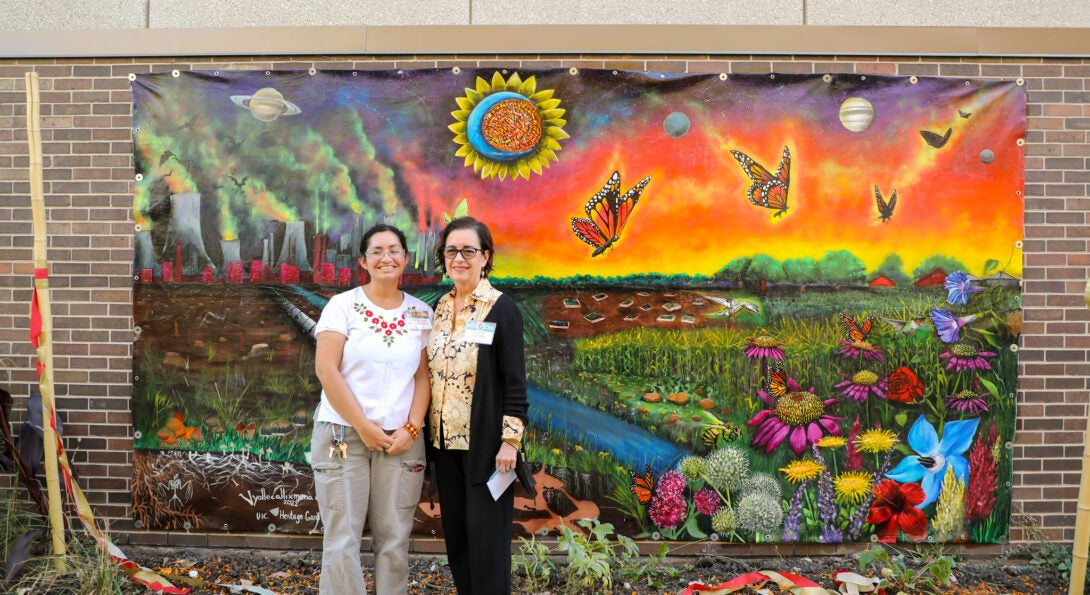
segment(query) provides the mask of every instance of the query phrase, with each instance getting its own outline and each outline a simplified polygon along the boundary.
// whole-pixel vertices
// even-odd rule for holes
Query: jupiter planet
[[[863,132],[873,123],[875,112],[873,105],[866,99],[859,97],[849,97],[841,103],[839,110],[839,118],[843,126],[848,130],[854,132]]]

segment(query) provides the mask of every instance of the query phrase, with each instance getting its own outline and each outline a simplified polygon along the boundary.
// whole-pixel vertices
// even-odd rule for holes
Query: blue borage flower
[[[980,420],[976,419],[949,422],[945,424],[943,436],[940,438],[935,428],[924,416],[920,416],[909,431],[908,444],[917,454],[906,457],[885,476],[902,483],[919,481],[925,493],[925,500],[918,506],[922,508],[935,501],[941,492],[945,472],[948,466],[953,467],[957,479],[964,483],[968,483],[969,465],[963,454],[969,448]]]

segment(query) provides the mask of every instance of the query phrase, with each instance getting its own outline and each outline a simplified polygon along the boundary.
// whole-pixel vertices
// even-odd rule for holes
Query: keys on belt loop
[[[344,434],[345,430],[344,426],[340,426],[340,432],[339,437],[335,432],[330,443],[330,458],[336,458],[347,459],[347,445],[344,440]]]

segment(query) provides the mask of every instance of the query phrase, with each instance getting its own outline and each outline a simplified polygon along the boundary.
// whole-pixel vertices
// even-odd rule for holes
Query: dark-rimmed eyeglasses
[[[474,247],[466,247],[459,249],[451,246],[444,249],[443,253],[446,259],[455,259],[460,254],[467,261],[472,259],[479,253],[484,251],[482,249]]]

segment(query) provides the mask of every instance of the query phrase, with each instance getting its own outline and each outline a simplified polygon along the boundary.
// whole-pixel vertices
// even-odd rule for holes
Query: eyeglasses
[[[479,253],[483,252],[483,249],[472,247],[465,247],[460,249],[450,246],[444,249],[443,253],[446,258],[453,260],[460,254],[467,261],[472,259]]]
[[[401,249],[395,248],[396,249],[384,250],[374,249],[366,252],[367,257],[376,259],[380,259],[386,256],[396,259],[405,254],[405,251]]]

